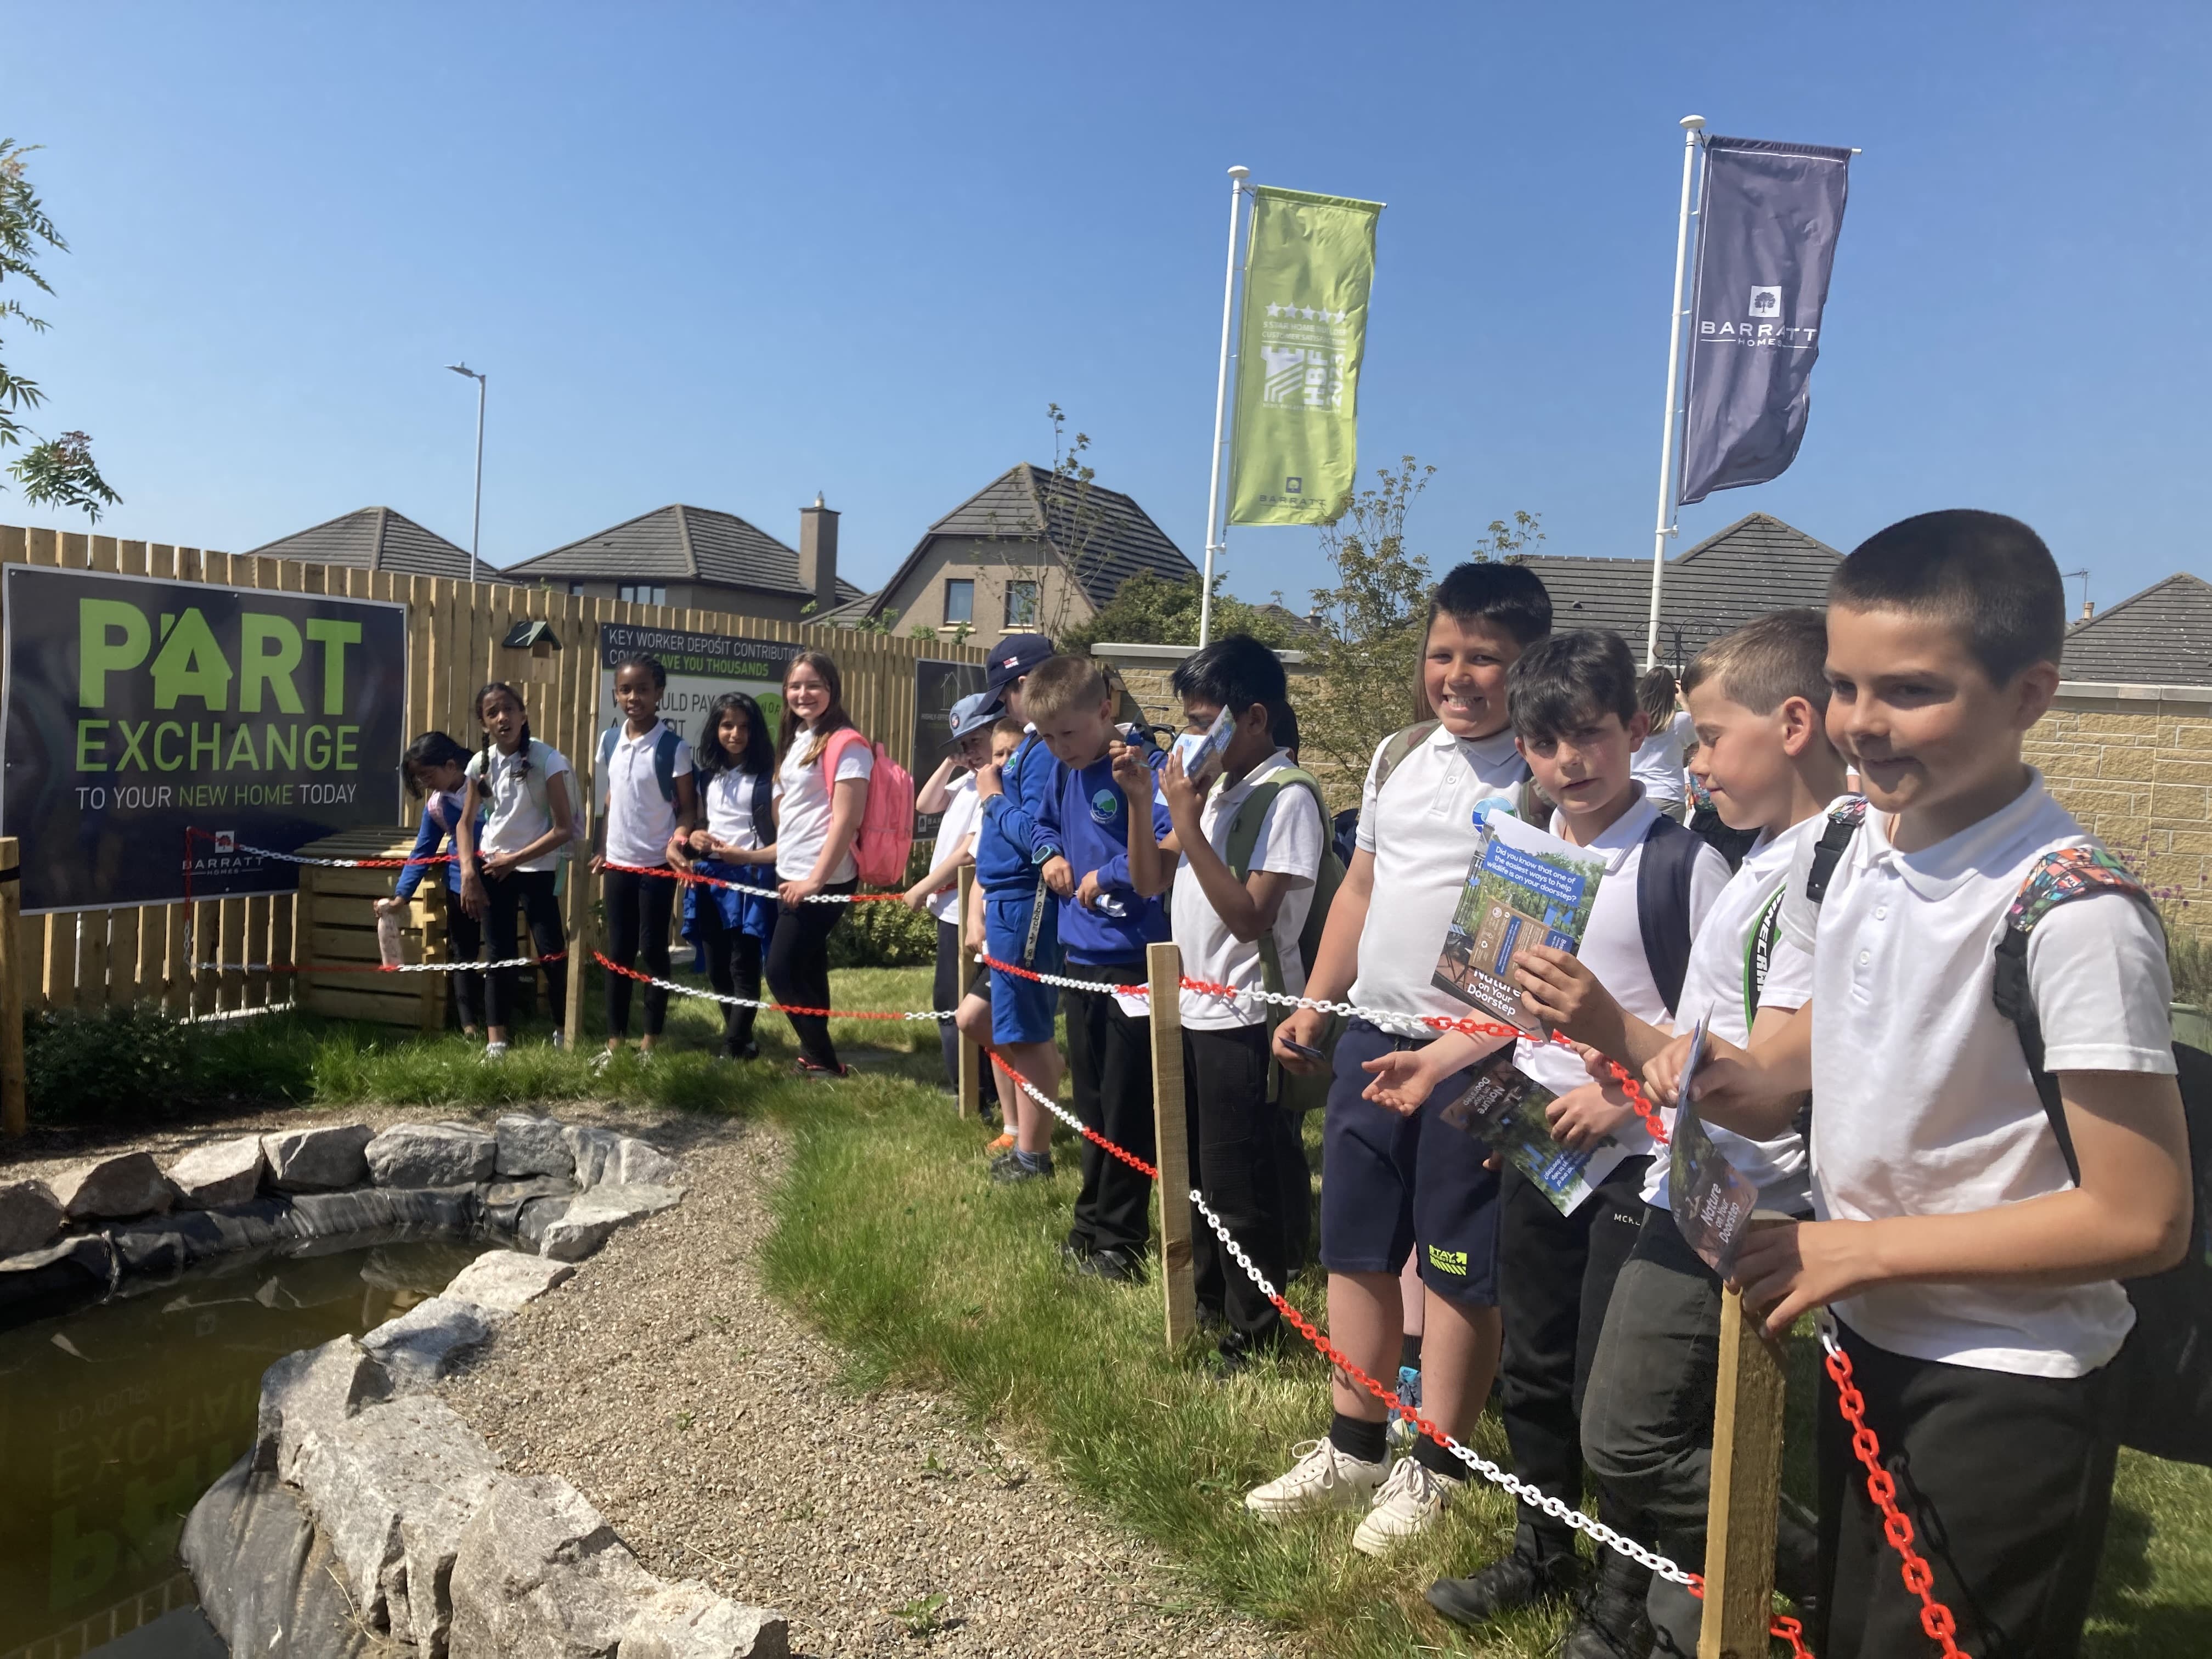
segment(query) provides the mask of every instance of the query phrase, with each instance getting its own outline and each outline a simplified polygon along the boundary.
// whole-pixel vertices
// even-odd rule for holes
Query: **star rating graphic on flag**
[[[1347,314],[1345,311],[1270,303],[1265,308],[1269,318],[1285,318],[1342,325],[1346,319]]]

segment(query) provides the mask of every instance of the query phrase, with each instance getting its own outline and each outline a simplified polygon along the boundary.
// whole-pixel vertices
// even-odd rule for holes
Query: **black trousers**
[[[1267,1098],[1269,1066],[1267,1027],[1256,1024],[1226,1030],[1186,1030],[1183,1038],[1186,1098],[1189,1104],[1190,1178],[1253,1263],[1280,1291],[1289,1275],[1283,1137],[1285,1115]],[[1192,1230],[1196,1297],[1200,1306],[1218,1311],[1241,1347],[1270,1345],[1282,1337],[1281,1316],[1220,1245],[1211,1228],[1194,1214]]]
[[[511,960],[526,955],[552,956],[565,950],[564,927],[555,891],[557,872],[519,871],[484,882],[488,902],[485,923],[493,960]],[[504,1028],[510,1024],[520,976],[532,969],[505,969],[487,975],[488,1024]],[[565,960],[542,963],[550,995],[553,1023],[558,1028],[565,1016],[568,963]],[[534,950],[523,951],[519,941],[518,913],[526,922]]]
[[[1636,1243],[1644,1209],[1639,1195],[1649,1158],[1625,1159],[1575,1213],[1563,1216],[1541,1191],[1508,1164],[1502,1172],[1498,1302],[1504,1332],[1499,1372],[1502,1416],[1517,1475],[1548,1494],[1579,1507],[1584,1481],[1578,1416],[1615,1280]],[[1540,1558],[1573,1553],[1573,1536],[1567,1528],[1524,1502],[1519,1507],[1519,1537]],[[1626,1531],[1633,1516],[1600,1485],[1598,1514],[1603,1523]]]
[[[1284,1111],[1278,1108],[1279,1172],[1281,1188],[1280,1209],[1285,1248],[1285,1278],[1296,1278],[1314,1259],[1314,1174],[1304,1145],[1303,1128],[1306,1113]],[[1263,1042],[1267,1028],[1262,1025]]]
[[[1143,962],[1065,965],[1064,974],[1100,984],[1097,992],[1068,992],[1060,998],[1066,1021],[1068,1059],[1076,1114],[1085,1125],[1148,1163],[1155,1159],[1156,1147],[1151,1073],[1150,1019],[1124,1012],[1104,987],[1135,982],[1146,977]],[[1140,1256],[1150,1241],[1151,1180],[1085,1139],[1081,1151],[1081,1180],[1066,1242],[1083,1252],[1117,1249]]]
[[[939,920],[937,924],[938,936],[933,985],[933,1006],[939,1009],[956,1008],[960,993],[961,927],[956,923]],[[946,1084],[957,1090],[960,1036],[952,1019],[941,1019],[938,1022]],[[991,1093],[988,1086],[983,1091],[988,1098]]]
[[[629,967],[642,955],[641,971],[662,980],[670,977],[670,927],[678,883],[671,878],[610,869],[602,873],[607,958],[623,967]],[[625,975],[609,971],[606,976],[607,1035],[612,1038],[628,1037],[634,981]],[[669,994],[664,988],[644,987],[644,1035],[657,1036],[664,1030]]]
[[[482,959],[483,932],[482,924],[462,908],[459,894],[449,888],[443,892],[449,959],[455,962],[474,962]],[[484,1024],[484,975],[479,971],[458,971],[449,975],[457,1016],[464,1029],[481,1028]]]
[[[1934,1569],[1933,1595],[1957,1617],[1959,1645],[1980,1659],[2069,1659],[2077,1652],[2106,1530],[2116,1456],[2111,1368],[2074,1379],[2032,1376],[1907,1358],[1880,1348],[1838,1327],[1884,1464],[1898,1482],[1897,1505],[1914,1523],[1914,1546]],[[1818,1413],[1821,1583],[1829,1628],[1808,1632],[1821,1659],[1885,1659],[1930,1650],[1919,1624],[1920,1602],[1900,1584],[1900,1559],[1890,1547],[1824,1369]]]
[[[823,1008],[830,1006],[828,936],[843,918],[848,906],[830,903],[803,903],[795,907],[779,908],[764,969],[775,1000],[787,1005]],[[835,1070],[840,1065],[830,1036],[828,1017],[817,1014],[789,1014],[788,1018],[805,1057]],[[825,887],[825,894],[850,894],[859,885],[856,879]]]
[[[762,983],[763,940],[738,927],[724,927],[718,906],[709,903],[701,905],[698,911],[710,984],[721,994],[759,1000]],[[752,1044],[757,1009],[724,1004],[725,1024],[722,1053],[736,1058]]]

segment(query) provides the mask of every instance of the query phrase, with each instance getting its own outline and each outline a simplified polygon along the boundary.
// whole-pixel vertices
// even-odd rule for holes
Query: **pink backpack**
[[[821,763],[833,789],[839,757],[854,742],[872,749],[873,763],[863,817],[852,848],[860,882],[872,888],[902,887],[906,884],[915,817],[915,788],[911,775],[890,758],[880,744],[872,744],[858,730],[848,727],[832,735]]]

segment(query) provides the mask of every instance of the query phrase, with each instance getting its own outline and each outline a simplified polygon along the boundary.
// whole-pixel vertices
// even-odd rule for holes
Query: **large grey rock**
[[[682,1182],[681,1167],[646,1141],[605,1129],[578,1126],[567,1128],[563,1133],[574,1158],[576,1184],[586,1189],[604,1184],[642,1184],[671,1185]]]
[[[463,1532],[452,1576],[451,1653],[470,1659],[610,1659],[644,1603],[660,1587],[576,1489],[555,1477],[526,1476],[502,1478]]]
[[[533,1251],[541,1249],[546,1230],[563,1217],[574,1200],[573,1196],[547,1196],[527,1200],[519,1206],[513,1230],[515,1241],[520,1248]]]
[[[261,1139],[273,1185],[282,1191],[301,1192],[330,1190],[361,1185],[369,1178],[364,1150],[374,1133],[366,1126],[358,1124],[293,1130],[264,1135]]]
[[[179,1552],[198,1589],[206,1618],[235,1655],[295,1656],[296,1659],[357,1659],[380,1644],[369,1629],[354,1618],[348,1589],[337,1575],[336,1559],[297,1496],[267,1472],[255,1473],[250,1455],[236,1462],[192,1507],[183,1529]]]
[[[460,1540],[500,1479],[497,1460],[482,1438],[434,1395],[412,1395],[366,1407],[351,1418],[302,1440],[294,1474],[305,1505],[345,1576],[365,1622],[415,1646],[425,1656],[446,1651],[452,1607],[448,1586]]]
[[[494,1126],[497,1147],[495,1171],[501,1177],[549,1176],[567,1178],[574,1174],[574,1159],[559,1121],[547,1117],[513,1114],[501,1116]]]
[[[176,1162],[167,1174],[175,1189],[179,1207],[204,1209],[247,1202],[256,1196],[265,1164],[260,1137],[248,1136],[195,1148]]]
[[[403,1391],[427,1389],[489,1340],[507,1314],[446,1294],[428,1299],[368,1332],[361,1340],[363,1349],[390,1374],[396,1388]]]
[[[334,1239],[366,1231],[391,1229],[465,1233],[472,1231],[482,1212],[480,1192],[475,1186],[440,1188],[365,1188],[352,1191],[299,1194],[291,1200],[292,1218],[298,1236],[306,1239]]]
[[[563,1262],[510,1250],[490,1250],[477,1257],[447,1285],[442,1297],[473,1304],[497,1312],[512,1313],[574,1276],[574,1267]]]
[[[732,1603],[693,1580],[667,1584],[647,1599],[620,1642],[620,1659],[789,1659],[788,1621],[773,1610]]]
[[[441,1125],[401,1124],[384,1130],[368,1143],[363,1152],[371,1176],[379,1186],[389,1188],[440,1188],[486,1182],[492,1178],[496,1147],[492,1136],[477,1130]]]
[[[59,1234],[64,1218],[64,1209],[51,1188],[42,1181],[28,1180],[0,1185],[0,1258],[43,1248]]]
[[[105,1236],[94,1234],[66,1238],[40,1249],[0,1259],[0,1322],[12,1325],[95,1299],[112,1288],[116,1276],[114,1251]]]
[[[559,1261],[579,1261],[597,1250],[617,1227],[672,1206],[684,1196],[682,1188],[647,1185],[612,1185],[591,1188],[571,1202],[563,1216],[546,1226],[539,1249],[542,1255]]]
[[[509,1237],[519,1231],[525,1206],[537,1199],[572,1197],[575,1190],[573,1182],[562,1176],[539,1176],[494,1181],[485,1190],[483,1210],[483,1224],[489,1231]]]
[[[118,1155],[76,1164],[54,1176],[48,1184],[70,1220],[123,1218],[168,1210],[177,1195],[150,1153],[142,1152]]]
[[[252,1462],[257,1471],[293,1480],[301,1446],[313,1436],[331,1432],[363,1407],[382,1401],[392,1393],[391,1377],[352,1336],[343,1336],[314,1348],[296,1351],[276,1360],[263,1375]]]

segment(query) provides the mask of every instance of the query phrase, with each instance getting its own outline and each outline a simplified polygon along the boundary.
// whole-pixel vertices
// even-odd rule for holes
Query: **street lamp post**
[[[474,380],[478,385],[478,412],[477,428],[475,485],[468,576],[472,591],[477,584],[481,512],[485,398],[488,377],[468,368],[464,362],[448,366],[451,371]]]

